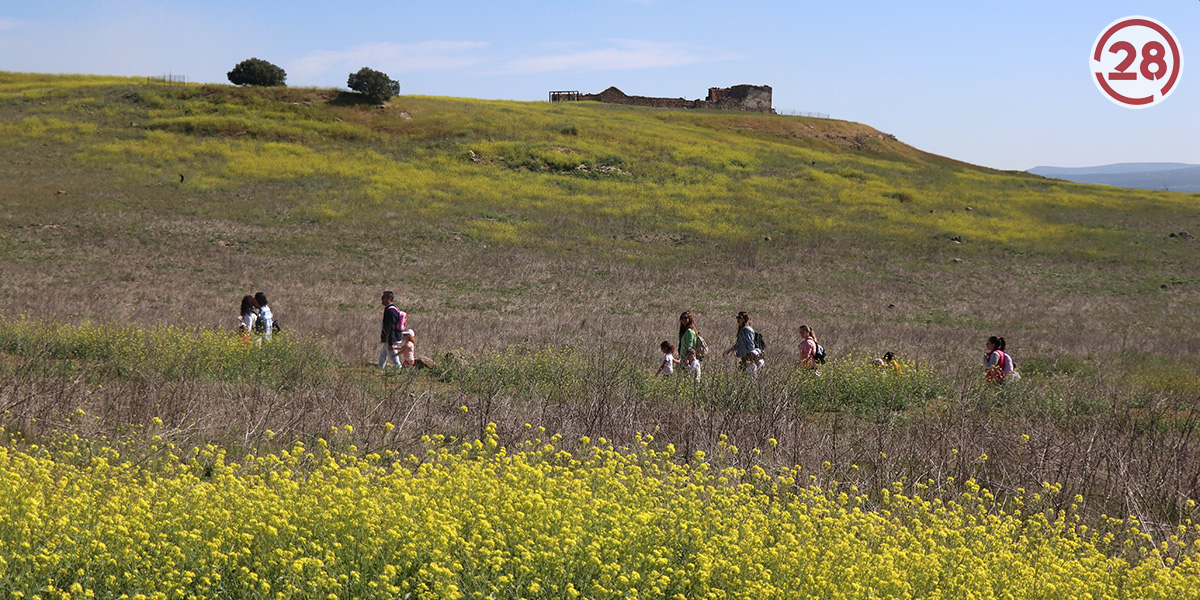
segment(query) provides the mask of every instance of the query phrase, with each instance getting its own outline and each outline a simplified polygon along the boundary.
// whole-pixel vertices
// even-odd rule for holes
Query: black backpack
[[[253,332],[257,334],[266,334],[266,326],[265,319],[259,318],[254,321]],[[274,319],[272,321],[272,334],[277,334],[282,330],[278,320]]]
[[[754,331],[754,345],[756,349],[765,355],[766,344],[762,334],[758,331]]]
[[[826,351],[824,347],[818,343],[816,345],[816,351],[813,358],[816,364],[824,364],[826,361]]]

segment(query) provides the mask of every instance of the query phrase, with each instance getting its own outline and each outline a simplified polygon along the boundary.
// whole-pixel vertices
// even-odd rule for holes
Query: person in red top
[[[984,360],[986,379],[989,383],[997,383],[1003,385],[1014,371],[1014,367],[1011,357],[1005,353],[1006,343],[1004,337],[990,336],[985,345],[987,352]]]

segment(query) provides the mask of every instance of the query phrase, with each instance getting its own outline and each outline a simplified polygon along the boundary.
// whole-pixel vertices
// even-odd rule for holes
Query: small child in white
[[[660,376],[667,377],[673,374],[674,369],[674,365],[680,362],[674,355],[675,347],[668,341],[664,341],[660,344],[660,348],[664,354],[662,363],[655,375]]]

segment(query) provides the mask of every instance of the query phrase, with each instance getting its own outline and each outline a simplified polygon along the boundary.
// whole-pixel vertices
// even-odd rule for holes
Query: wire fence
[[[188,85],[188,80],[186,75],[165,74],[160,76],[148,76],[146,79],[147,84],[166,85]]]
[[[780,115],[806,117],[828,119],[831,117],[828,113],[814,112],[808,112],[793,110],[777,110],[776,113]]]
[[[581,96],[580,92],[572,90],[573,91],[549,91],[549,101],[552,102],[575,101],[579,101]]]

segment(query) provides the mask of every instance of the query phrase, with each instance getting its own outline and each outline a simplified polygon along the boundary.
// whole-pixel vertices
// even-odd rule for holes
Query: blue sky
[[[994,168],[1025,169],[1040,165],[1083,166],[1122,162],[1200,162],[1200,70],[1200,19],[1200,0],[1032,2],[921,2],[582,0],[511,2],[354,2],[266,1],[40,0],[0,5],[0,71],[129,75],[181,74],[196,82],[227,83],[225,75],[240,60],[255,56],[285,68],[290,86],[344,87],[349,73],[367,65],[400,81],[402,93],[544,102],[550,89],[598,92],[611,85],[635,95],[703,98],[709,87],[745,84],[772,85],[776,110],[812,111],[873,126],[923,150]],[[1184,57],[1182,76],[1170,98],[1142,111],[1123,108],[1103,97],[1093,82],[1088,60],[1096,36],[1111,22],[1128,15],[1146,15],[1166,24],[1178,38]]]

